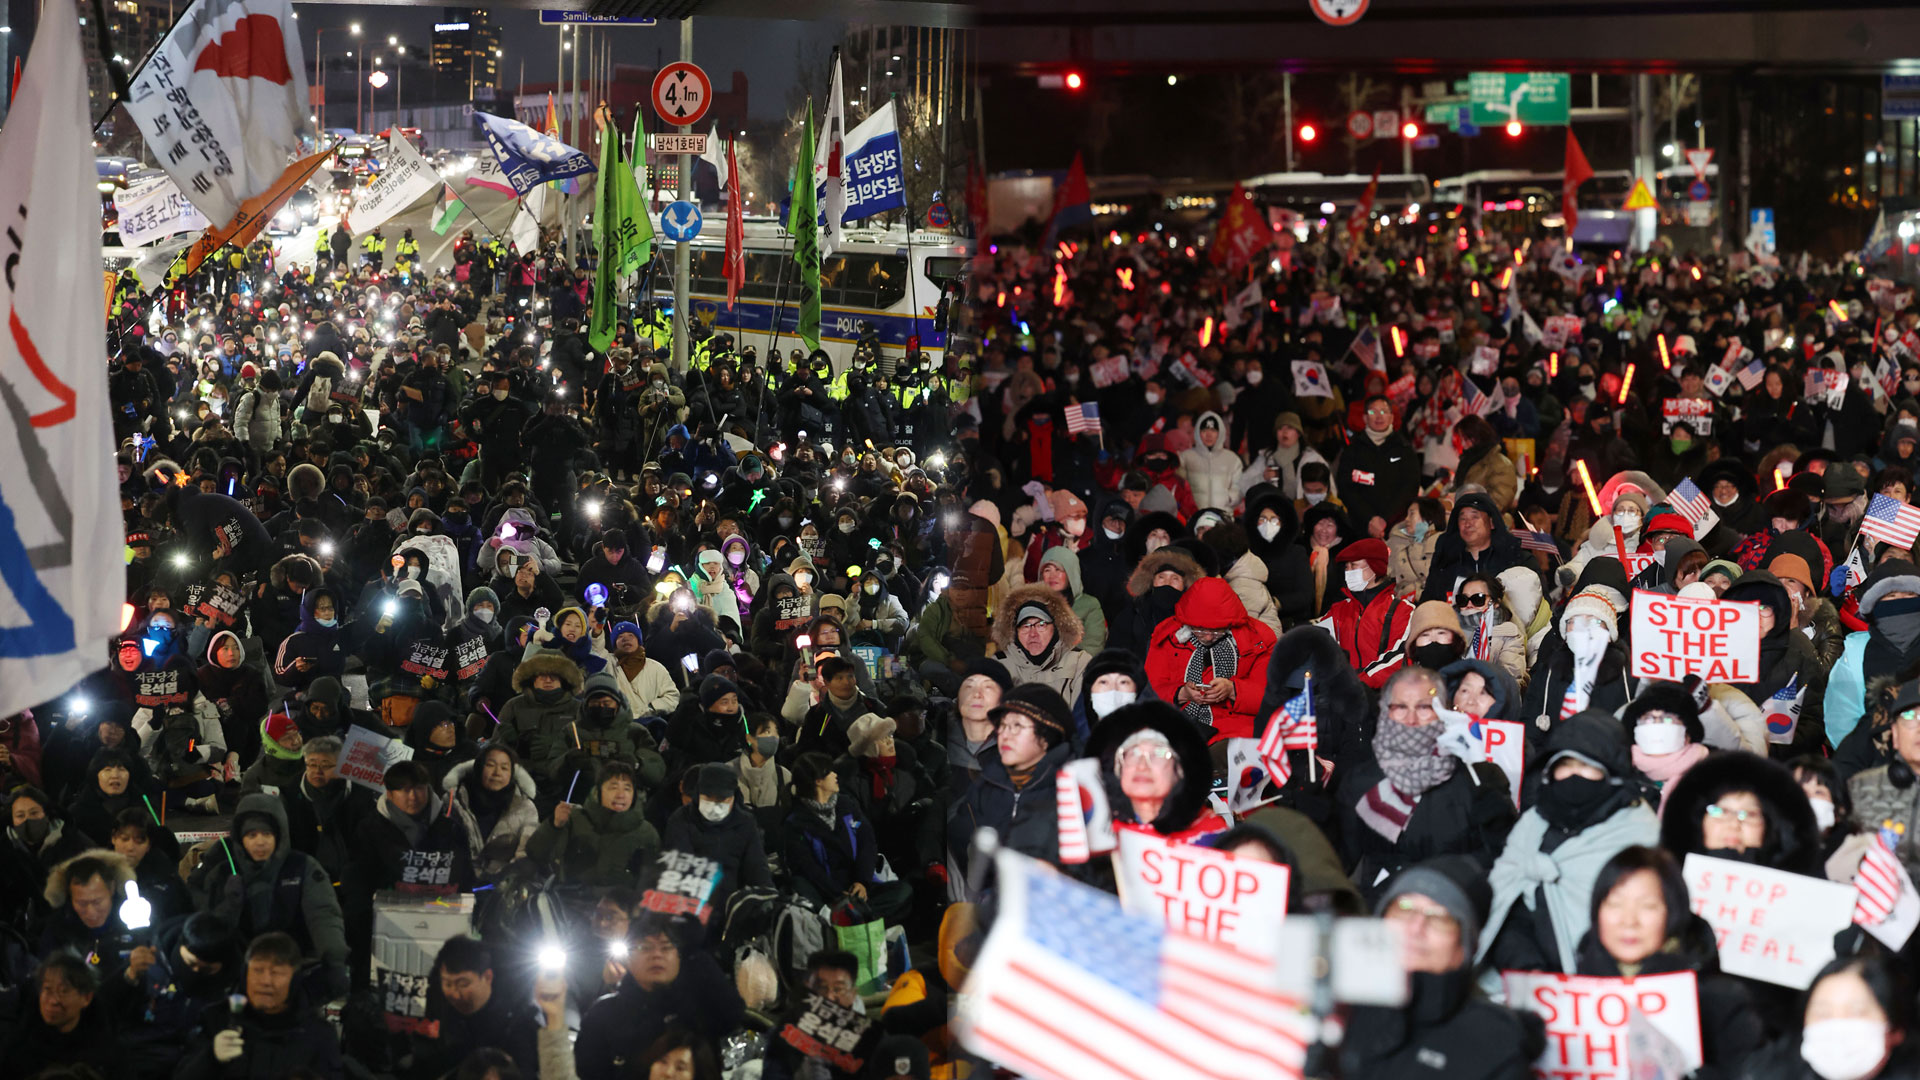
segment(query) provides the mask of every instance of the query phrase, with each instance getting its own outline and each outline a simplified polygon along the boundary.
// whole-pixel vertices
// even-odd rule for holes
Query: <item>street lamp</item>
[[[360,32],[359,24],[355,23],[350,26],[340,26],[321,28],[315,33],[314,85],[320,87],[319,105],[317,126],[323,130],[325,115],[325,88],[323,62],[323,42],[325,33],[346,31],[356,35]]]

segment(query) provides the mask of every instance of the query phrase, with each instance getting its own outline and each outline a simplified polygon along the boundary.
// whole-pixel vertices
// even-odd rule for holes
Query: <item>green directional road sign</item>
[[[1539,73],[1472,72],[1469,81],[1473,123],[1480,125],[1503,125],[1514,120],[1528,126],[1565,125],[1569,122],[1570,99],[1570,79],[1567,73]]]

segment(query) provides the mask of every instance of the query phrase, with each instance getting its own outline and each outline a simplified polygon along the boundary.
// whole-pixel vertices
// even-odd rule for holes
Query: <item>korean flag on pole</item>
[[[847,179],[845,167],[846,134],[841,56],[836,48],[832,61],[833,68],[829,98],[821,120],[813,166],[813,174],[820,214],[820,252],[823,257],[834,253],[841,242],[843,226],[848,206]]]

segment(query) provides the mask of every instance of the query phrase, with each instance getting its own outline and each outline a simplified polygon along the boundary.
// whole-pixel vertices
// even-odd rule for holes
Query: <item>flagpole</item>
[[[903,182],[901,186],[902,199],[906,217],[906,244],[908,251],[908,265],[907,280],[909,296],[910,318],[909,339],[919,338],[918,327],[921,309],[917,301],[917,274],[914,269],[919,265],[914,253],[913,237],[916,220],[907,185]],[[899,120],[898,92],[889,93],[889,101],[895,105],[896,131]],[[903,361],[905,358],[905,349],[903,348]]]
[[[131,99],[131,82],[139,76],[161,46],[179,25],[193,5],[189,3],[178,12],[170,22],[165,32],[159,35],[144,54],[132,73],[124,76],[126,88],[124,96],[114,100],[107,109],[93,124],[93,133],[97,135],[100,128],[112,114],[113,110]],[[100,24],[100,36],[108,37],[107,23],[98,0],[93,0],[94,19]],[[109,67],[110,76],[116,69],[125,70],[113,59],[110,47],[102,46],[101,53]]]
[[[1317,781],[1317,716],[1314,722],[1309,750],[1309,773],[1310,781]],[[1313,700],[1311,686],[1311,671],[1303,673],[1304,695],[1307,701],[1309,716],[1313,716]]]

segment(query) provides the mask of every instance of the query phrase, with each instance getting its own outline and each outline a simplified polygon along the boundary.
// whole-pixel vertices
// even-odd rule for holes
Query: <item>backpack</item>
[[[781,1005],[796,999],[805,987],[808,958],[834,941],[822,916],[797,899],[770,888],[749,886],[736,889],[728,901],[722,935],[725,956],[732,956],[736,968],[750,957],[758,955],[770,961],[781,985]]]

